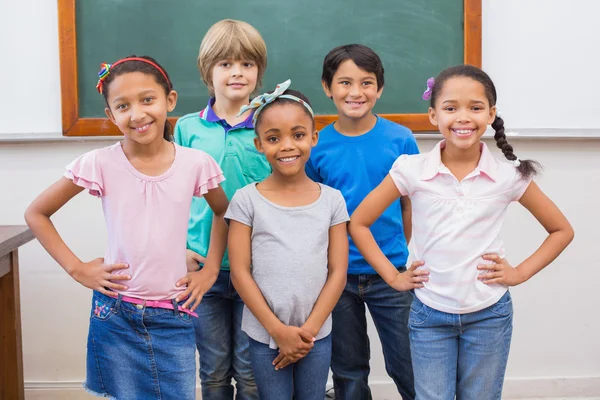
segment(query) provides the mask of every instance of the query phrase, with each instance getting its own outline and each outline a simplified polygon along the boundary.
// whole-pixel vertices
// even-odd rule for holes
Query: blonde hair
[[[258,72],[256,89],[262,86],[262,79],[267,66],[267,51],[265,42],[259,32],[251,25],[245,22],[231,19],[224,19],[214,24],[208,31],[201,42],[197,63],[198,68],[202,79],[206,85],[211,96],[214,96],[214,90],[212,82],[212,71],[216,63],[224,59],[229,59],[240,60],[247,59],[256,63]]]

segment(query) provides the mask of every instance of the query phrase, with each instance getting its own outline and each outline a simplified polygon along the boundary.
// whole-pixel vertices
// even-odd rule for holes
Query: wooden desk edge
[[[25,244],[34,239],[34,235],[28,227],[24,225],[11,225],[13,226],[0,225],[0,240],[2,240],[0,243],[0,257],[1,257],[13,251],[19,247]],[[8,231],[8,237],[4,239],[4,230]]]

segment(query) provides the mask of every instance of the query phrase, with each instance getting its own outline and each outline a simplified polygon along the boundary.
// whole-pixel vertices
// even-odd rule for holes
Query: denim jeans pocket
[[[421,325],[425,324],[431,315],[434,310],[423,303],[415,296],[411,305],[409,317],[409,325],[415,325],[413,326]]]
[[[513,312],[513,309],[511,297],[509,291],[508,291],[494,304],[487,308],[492,313],[500,317],[505,317],[509,315]]]

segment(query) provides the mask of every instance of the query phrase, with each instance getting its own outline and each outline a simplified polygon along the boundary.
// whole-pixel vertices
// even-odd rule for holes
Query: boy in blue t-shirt
[[[338,111],[338,120],[321,130],[319,142],[313,150],[305,169],[310,178],[342,191],[350,215],[364,198],[385,178],[395,160],[402,154],[415,154],[419,152],[414,137],[409,129],[373,114],[372,110],[382,93],[384,84],[384,70],[379,56],[371,49],[363,45],[351,44],[334,48],[325,57],[322,76],[322,84],[326,95],[332,99]],[[369,309],[380,337],[387,371],[394,381],[403,399],[415,399],[414,386],[407,324],[412,298],[411,292],[399,292],[390,287],[365,260],[350,239],[348,274],[346,287],[333,312],[332,349],[332,369],[336,399],[372,399],[368,383],[370,351],[365,312],[365,303]],[[407,245],[411,234],[411,215],[410,202],[402,200],[394,202],[370,228],[381,249],[400,271],[404,271],[408,255]]]

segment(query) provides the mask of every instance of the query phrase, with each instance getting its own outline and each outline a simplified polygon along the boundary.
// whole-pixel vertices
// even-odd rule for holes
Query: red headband
[[[112,64],[105,63],[101,64],[101,69],[98,74],[99,78],[96,88],[101,95],[103,91],[103,83],[106,78],[110,73],[110,69],[118,65],[128,61],[140,61],[151,65],[157,69],[162,75],[165,79],[168,84],[169,90],[172,90],[171,82],[164,71],[160,66],[153,62],[147,59],[138,57],[130,57],[121,59]]]

